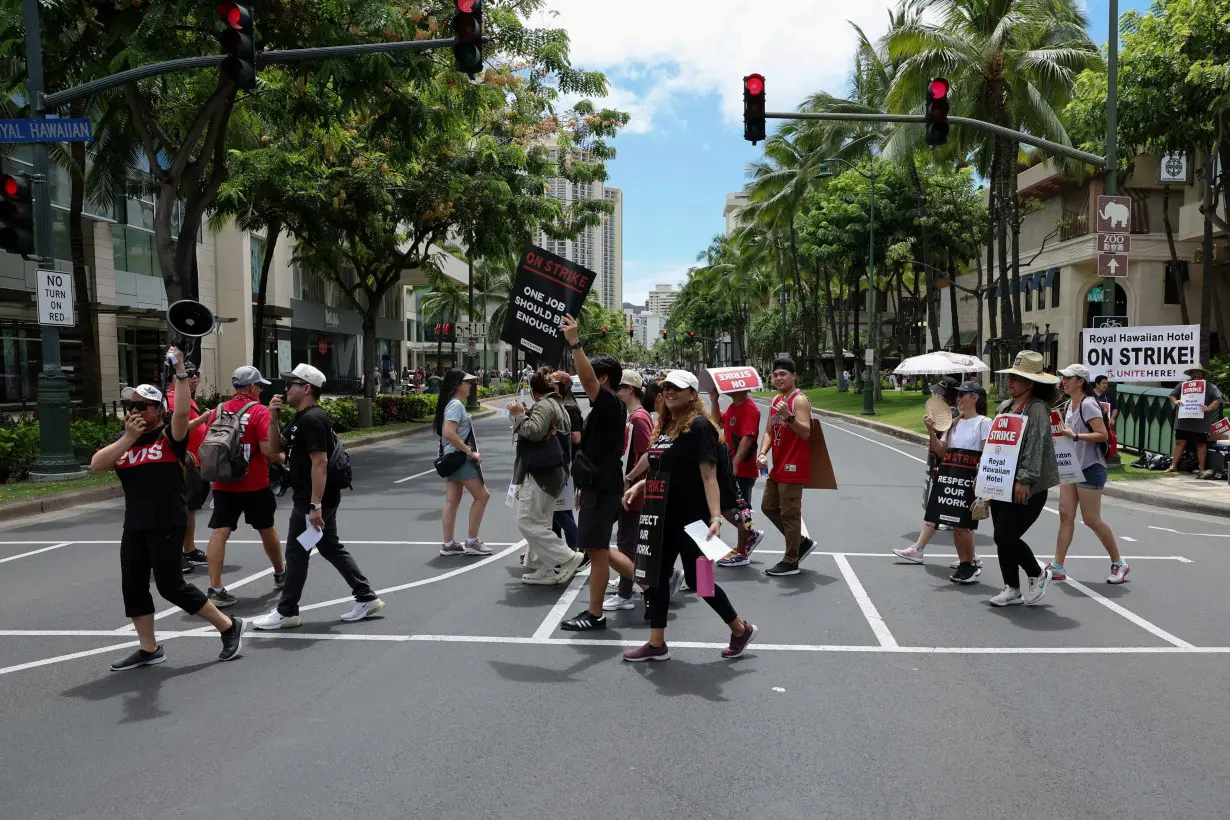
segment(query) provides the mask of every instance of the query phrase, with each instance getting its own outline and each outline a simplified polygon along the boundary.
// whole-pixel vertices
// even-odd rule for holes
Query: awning
[[[1043,279],[1045,275],[1045,270],[1038,270],[1033,275],[1034,282],[1033,287],[1040,291],[1043,287]]]
[[[1033,279],[1032,275],[1026,275],[1020,278],[1020,282],[1019,289],[1021,293],[1025,293],[1031,291],[1033,287]]]
[[[1046,346],[1050,346],[1054,341],[1057,337],[1057,333],[1052,332],[1046,334],[1045,341]]]
[[[993,344],[995,340],[991,339],[985,341],[982,356],[991,355],[992,351]]]
[[[1058,274],[1060,269],[1058,267],[1054,267],[1047,270],[1045,279],[1043,285],[1046,289],[1051,287],[1055,278]]]
[[[977,336],[977,330],[972,331],[963,331],[960,335],[960,346],[967,346],[973,343]],[[951,335],[944,347],[949,348],[953,347],[954,343],[954,338]]]

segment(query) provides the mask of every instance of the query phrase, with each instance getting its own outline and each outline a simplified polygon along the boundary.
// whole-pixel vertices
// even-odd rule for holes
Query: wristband
[[[569,344],[568,348],[571,350],[576,350],[581,348],[582,344],[580,340],[573,344]]]

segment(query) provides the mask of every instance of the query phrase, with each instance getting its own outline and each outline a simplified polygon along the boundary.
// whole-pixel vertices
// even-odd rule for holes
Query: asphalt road
[[[505,420],[496,417],[475,425],[493,495],[482,532],[498,553],[491,560],[437,555],[442,485],[431,470],[435,441],[419,437],[355,452],[356,491],[344,495],[340,532],[389,606],[381,616],[356,625],[339,622],[348,591],[327,562],[313,560],[302,630],[249,637],[237,662],[217,663],[218,639],[175,609],[158,620],[169,662],[128,673],[109,673],[108,662],[131,650],[119,590],[120,508],[102,504],[5,526],[0,534],[0,818],[226,817],[499,818],[972,818],[1004,814],[1091,818],[1224,818],[1230,757],[1227,528],[1222,520],[1106,501],[1106,514],[1134,568],[1126,586],[1106,586],[1107,559],[1091,534],[1079,528],[1068,566],[1077,583],[1055,583],[1040,607],[993,609],[985,602],[1001,585],[988,531],[977,536],[987,561],[981,584],[959,587],[947,582],[951,540],[941,533],[923,566],[896,564],[889,549],[910,544],[921,524],[921,450],[841,423],[824,425],[841,489],[805,495],[805,520],[819,545],[799,576],[770,580],[760,571],[779,558],[782,539],[772,532],[750,568],[717,571],[739,613],[761,627],[759,640],[736,662],[718,658],[726,631],[704,603],[687,594],[672,612],[670,663],[622,664],[619,651],[647,637],[640,610],[613,613],[609,630],[580,637],[558,631],[560,617],[576,613],[579,586],[532,588],[520,585],[516,523],[503,501],[513,456]],[[276,602],[268,566],[252,531],[241,525],[227,554],[226,583],[241,600],[232,613],[262,614]],[[1028,538],[1044,561],[1053,547],[1058,516],[1046,512]]]

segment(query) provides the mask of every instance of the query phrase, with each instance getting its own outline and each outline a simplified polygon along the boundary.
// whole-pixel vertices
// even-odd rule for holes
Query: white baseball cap
[[[699,391],[699,382],[696,376],[689,371],[683,370],[671,370],[667,376],[663,379],[663,384],[670,384],[682,389],[690,388]]]
[[[257,384],[263,384],[267,385],[271,383],[264,378],[257,367],[246,365],[238,368],[233,372],[232,379],[232,385],[237,388]]]
[[[318,388],[323,387],[326,378],[322,371],[306,363],[300,363],[294,367],[292,371],[284,371],[280,373],[280,378],[287,380],[293,379],[304,382]]]
[[[1087,367],[1079,363],[1075,363],[1058,371],[1059,375],[1067,377],[1079,377],[1086,381],[1091,381],[1090,373]]]
[[[121,400],[128,402],[140,400],[156,403],[162,403],[164,399],[163,393],[157,388],[149,384],[141,384],[134,387],[126,387],[121,392]]]

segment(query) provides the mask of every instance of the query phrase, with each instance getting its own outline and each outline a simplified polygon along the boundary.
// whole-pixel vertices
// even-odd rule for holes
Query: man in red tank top
[[[810,477],[810,456],[811,408],[809,400],[797,387],[796,367],[792,359],[782,358],[773,362],[772,377],[779,394],[772,402],[768,422],[759,450],[757,461],[762,470],[768,467],[770,450],[772,454],[772,464],[762,497],[762,511],[785,537],[786,547],[784,559],[764,572],[772,577],[799,574],[799,563],[814,547],[814,542],[802,537],[802,492]]]

